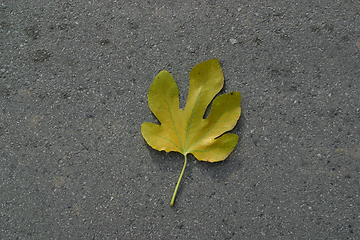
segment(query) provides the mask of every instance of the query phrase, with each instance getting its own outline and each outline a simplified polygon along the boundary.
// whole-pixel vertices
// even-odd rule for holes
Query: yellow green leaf
[[[190,73],[190,86],[186,106],[182,111],[179,106],[179,90],[171,74],[164,70],[157,75],[150,87],[148,98],[148,102],[150,109],[161,123],[161,125],[147,122],[143,123],[141,127],[142,134],[147,143],[156,150],[169,152],[174,151],[182,153],[185,157],[185,163],[176,188],[171,205],[173,204],[177,189],[186,166],[187,154],[191,153],[200,161],[216,162],[224,160],[234,148],[238,141],[238,135],[230,133],[224,133],[234,128],[240,116],[241,110],[240,106],[241,98],[240,93],[234,92],[221,95],[215,98],[212,104],[208,117],[204,120],[204,115],[207,108],[213,99],[223,87],[224,81],[223,73],[220,65],[217,59],[211,59],[195,66]]]

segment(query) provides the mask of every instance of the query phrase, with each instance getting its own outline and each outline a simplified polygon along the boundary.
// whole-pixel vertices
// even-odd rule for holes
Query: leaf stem
[[[174,191],[173,196],[171,201],[170,206],[173,206],[174,204],[175,199],[178,189],[179,186],[183,175],[186,167],[187,161],[187,154],[183,155],[185,156],[185,159],[183,168],[181,173]]]

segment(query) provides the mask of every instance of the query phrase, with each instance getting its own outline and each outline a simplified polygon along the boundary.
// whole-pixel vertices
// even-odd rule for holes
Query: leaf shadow
[[[164,171],[172,171],[172,168],[176,168],[178,166],[176,165],[181,165],[181,169],[182,168],[183,162],[183,155],[179,153],[175,152],[171,152],[167,153],[164,151],[159,151],[154,149],[150,146],[146,144],[146,147],[149,151],[150,156],[152,161],[159,167],[159,170]]]
[[[171,198],[181,172],[184,162],[184,157],[181,153],[175,152],[171,152],[167,153],[164,151],[158,151],[146,144],[146,146],[149,151],[150,157],[152,162],[155,163],[159,171],[166,173],[162,174],[158,174],[159,180],[162,182],[163,186],[169,189],[168,193],[168,200],[170,204]],[[180,185],[177,192],[176,198],[180,200],[184,188],[186,190],[186,186],[192,173],[192,169],[189,166],[189,160]]]

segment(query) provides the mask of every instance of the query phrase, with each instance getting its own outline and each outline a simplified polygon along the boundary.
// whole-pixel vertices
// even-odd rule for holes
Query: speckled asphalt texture
[[[0,239],[358,239],[360,235],[360,99],[360,1],[200,1],[183,3],[164,1],[59,1],[15,1],[5,0],[0,6]],[[185,104],[189,82],[188,75],[192,67],[201,62],[218,57],[225,76],[224,92],[239,91],[242,96],[242,116],[233,131],[241,137],[235,149],[224,162],[213,164],[198,161],[191,155],[174,207],[169,206],[175,185],[183,165],[183,155],[176,153],[158,152],[147,145],[141,135],[140,126],[144,121],[157,122],[147,106],[147,93],[154,77],[162,70],[167,70],[173,75],[180,89],[181,106]]]

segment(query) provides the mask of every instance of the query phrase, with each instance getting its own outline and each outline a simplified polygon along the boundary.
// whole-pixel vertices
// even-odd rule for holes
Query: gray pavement
[[[360,5],[360,1],[199,1],[193,2],[141,1],[137,3],[128,1],[15,1],[4,0],[0,7],[0,239],[359,239],[360,233],[360,120]],[[159,152],[146,145],[139,128],[144,121],[157,122],[147,106],[147,93],[153,78],[162,70],[168,70],[179,85],[181,102],[184,107],[189,83],[188,75],[192,67],[200,62],[217,57],[222,65],[225,78],[224,92],[239,91],[242,96],[242,115],[233,132],[241,137],[235,149],[224,162],[213,164],[198,161],[191,155],[174,207],[168,206],[183,163],[183,155],[176,153]]]

